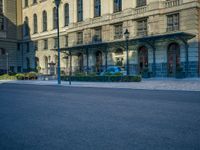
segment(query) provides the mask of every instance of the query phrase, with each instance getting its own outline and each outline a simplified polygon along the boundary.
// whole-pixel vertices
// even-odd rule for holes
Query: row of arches
[[[176,70],[180,65],[180,45],[177,43],[172,43],[168,45],[167,52],[167,68],[168,76],[173,76],[176,74]],[[148,47],[144,46],[142,46],[138,48],[138,66],[139,70],[138,70],[141,74],[145,69],[149,68],[149,52]],[[96,51],[94,56],[95,58],[95,68],[96,72],[100,72],[103,71],[103,52],[99,50],[97,51]],[[77,56],[77,71],[81,72],[85,71],[84,68],[84,55],[83,53],[79,53],[75,56]],[[118,48],[115,52],[116,57],[118,62],[117,61],[116,65],[122,67],[124,62],[123,63],[124,53],[123,49]],[[50,61],[50,58],[46,56],[43,57],[44,67],[46,69],[48,69]],[[40,59],[36,58],[36,66],[39,66],[39,60]],[[55,61],[53,62],[57,64],[58,58],[58,57],[55,56]],[[27,62],[28,64],[28,61]]]
[[[181,64],[180,59],[180,45],[177,43],[172,43],[168,45],[167,52],[167,70],[168,76],[174,76],[176,73],[176,71]],[[138,48],[138,70],[141,74],[146,68],[147,70],[149,67],[149,51],[147,47],[146,46],[142,46]],[[95,54],[96,60],[96,70],[97,72],[101,72],[102,71],[103,61],[103,56],[101,51],[97,51]],[[115,51],[116,59],[116,65],[121,67],[122,65],[123,67],[123,49],[120,49],[120,48]],[[84,54],[80,53],[78,55],[78,65],[79,71],[83,71],[84,66],[83,55]]]

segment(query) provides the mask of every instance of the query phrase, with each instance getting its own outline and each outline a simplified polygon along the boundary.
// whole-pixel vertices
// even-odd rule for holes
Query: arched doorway
[[[167,53],[168,65],[168,76],[170,77],[174,77],[176,75],[176,71],[177,69],[180,65],[180,48],[179,44],[175,43],[171,43],[168,47]]]
[[[101,71],[102,73],[102,61],[103,63],[102,58],[102,52],[101,51],[97,51],[95,55],[96,55],[96,72],[100,73]]]
[[[123,67],[124,62],[123,64],[124,61],[124,59],[123,50],[121,48],[118,48],[115,52],[116,66]]]
[[[148,49],[144,46],[143,46],[139,48],[138,52],[138,56],[139,70],[140,73],[143,73],[145,69],[148,69]]]
[[[79,72],[83,72],[84,62],[83,58],[83,54],[81,53],[79,53],[78,56],[78,70]]]

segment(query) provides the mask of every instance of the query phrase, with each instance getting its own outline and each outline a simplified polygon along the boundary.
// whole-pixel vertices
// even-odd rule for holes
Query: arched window
[[[29,21],[28,17],[25,17],[24,24],[24,35],[27,36],[29,35]]]
[[[141,73],[146,69],[148,68],[148,49],[144,46],[140,47],[138,50],[138,54],[139,68],[140,73]]]
[[[116,65],[117,66],[118,66],[122,67],[124,63],[124,61],[123,50],[121,48],[117,48],[119,49],[116,49],[115,53]]]
[[[175,76],[177,70],[181,68],[180,57],[180,45],[176,43],[171,43],[168,47],[167,55],[168,61],[168,76]]]
[[[48,69],[48,57],[46,56],[44,56],[44,68],[47,69]]]
[[[83,69],[84,65],[84,60],[83,55],[84,54],[80,53],[78,55],[78,70],[79,72],[83,72],[83,71],[84,67]]]
[[[96,54],[96,70],[97,72],[101,72],[102,71],[102,67],[103,61],[102,52],[101,51],[97,51]]]
[[[35,69],[38,69],[39,65],[39,58],[37,57],[35,57]]]
[[[101,16],[101,0],[94,0],[94,17],[97,17]]]
[[[36,4],[37,2],[37,0],[33,0],[33,4]]]
[[[56,29],[57,27],[57,11],[55,6],[53,9],[53,29]]]
[[[123,11],[122,10],[122,0],[114,0],[114,13],[117,12]]]
[[[37,15],[35,13],[33,16],[33,29],[34,31],[33,32],[34,34],[38,32],[38,28],[37,19]]]
[[[64,6],[64,15],[65,19],[64,17],[65,25],[66,26],[70,25],[69,24],[69,4],[67,2]]]
[[[43,31],[47,31],[47,12],[45,11],[44,10],[42,15],[43,17]]]
[[[0,49],[0,57],[2,55],[6,55],[6,53],[5,49],[1,48]]]
[[[77,0],[77,20],[78,22],[83,21],[83,0]]]

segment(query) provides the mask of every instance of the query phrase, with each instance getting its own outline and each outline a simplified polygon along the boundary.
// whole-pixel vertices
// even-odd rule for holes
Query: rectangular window
[[[64,9],[64,17],[65,15],[64,19],[65,23],[65,26],[68,26],[69,24],[69,4],[67,4],[69,3],[65,4]]]
[[[44,50],[48,49],[48,39],[45,39],[44,42]]]
[[[101,0],[94,0],[94,17],[97,17],[101,16]]]
[[[57,29],[57,8],[55,6],[53,9],[53,29]]]
[[[0,15],[3,14],[3,2],[4,1],[0,0]]]
[[[30,51],[29,42],[27,42],[26,45],[26,49],[27,53]]]
[[[83,32],[78,32],[77,35],[77,44],[83,44]]]
[[[146,0],[137,0],[137,7],[141,7],[146,5]]]
[[[17,72],[20,73],[22,72],[22,67],[20,66],[17,67]]]
[[[58,48],[58,38],[54,38],[54,48]]]
[[[114,39],[121,39],[123,36],[123,28],[122,24],[117,24],[119,25],[114,25]]]
[[[171,14],[173,15],[168,15],[167,18],[167,29],[168,33],[170,31],[175,31],[179,30],[179,24],[180,26],[179,19],[179,14]]]
[[[95,34],[94,32],[94,34],[93,41],[96,42],[101,42],[102,40],[102,32],[101,28],[98,28],[94,29]]]
[[[24,7],[28,7],[28,0],[24,0]]]
[[[4,17],[0,15],[0,31],[3,31],[4,29]]]
[[[114,0],[114,13],[122,11],[122,0]]]
[[[138,21],[137,22],[137,35],[140,36],[146,36],[148,32],[147,25],[147,19],[142,20]]]
[[[20,51],[21,49],[21,44],[19,43],[17,43],[17,50]]]
[[[10,70],[13,74],[15,71],[14,67],[15,68],[14,66],[10,66]]]
[[[77,20],[78,22],[83,21],[83,0],[77,0]]]
[[[65,46],[68,47],[68,36],[65,36]]]
[[[35,41],[34,44],[34,50],[37,51],[38,49],[38,41]]]

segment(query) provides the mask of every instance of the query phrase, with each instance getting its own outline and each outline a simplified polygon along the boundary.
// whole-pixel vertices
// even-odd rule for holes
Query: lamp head
[[[125,38],[128,39],[130,34],[127,28],[124,33]]]
[[[60,5],[61,0],[54,0],[57,7]]]

